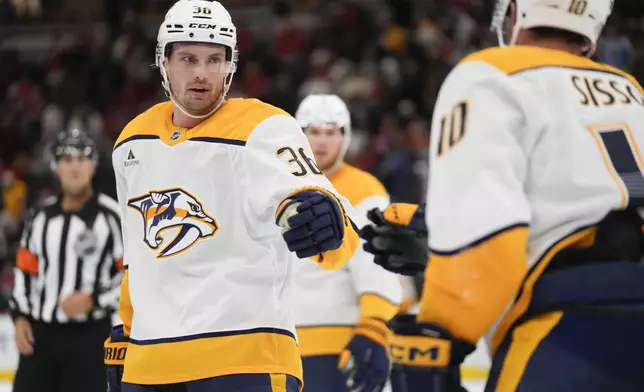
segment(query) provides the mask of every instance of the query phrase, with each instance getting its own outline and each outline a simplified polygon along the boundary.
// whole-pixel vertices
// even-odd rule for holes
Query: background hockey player
[[[397,312],[403,292],[397,276],[373,263],[373,256],[359,248],[349,263],[341,271],[326,271],[313,263],[298,263],[296,270],[296,325],[305,378],[304,392],[333,392],[358,390],[363,392],[380,391],[388,378],[390,365],[387,349],[387,342],[390,332],[386,324]],[[372,175],[344,162],[344,157],[350,143],[351,131],[350,113],[341,98],[335,95],[309,95],[300,104],[295,117],[309,140],[318,166],[340,194],[347,198],[355,208],[355,222],[358,227],[368,223],[367,211],[374,208],[385,208],[390,202],[384,186]]]
[[[92,181],[99,156],[94,142],[82,131],[75,129],[60,133],[53,146],[51,166],[60,182],[60,194],[46,200],[34,209],[25,227],[16,261],[15,283],[10,304],[15,326],[15,339],[20,357],[13,388],[14,392],[81,392],[105,390],[106,378],[102,355],[104,339],[112,327],[112,318],[117,306],[122,273],[122,256],[123,248],[117,202],[109,197],[93,190]]]
[[[426,215],[430,252],[417,322],[410,316],[394,320],[392,383],[397,391],[429,391],[458,390],[458,366],[484,334],[494,355],[487,391],[644,391],[643,311],[644,297],[644,267],[639,262],[644,252],[639,207],[644,206],[644,90],[631,75],[587,59],[593,54],[602,28],[612,11],[612,0],[501,0],[497,5],[493,25],[502,43],[508,42],[509,47],[488,49],[468,56],[452,71],[442,87],[434,113],[430,150],[430,167]],[[378,254],[381,265],[422,264],[427,261],[426,243],[422,237],[423,211],[408,205],[395,205],[373,219],[379,224],[366,230],[367,247]]]
[[[302,382],[301,360],[295,338],[292,286],[294,263],[316,263],[326,269],[340,268],[351,258],[360,240],[345,210],[351,204],[341,204],[332,186],[315,164],[309,143],[294,118],[283,111],[254,99],[225,99],[236,67],[236,31],[229,14],[219,2],[180,0],[168,12],[158,32],[157,61],[170,102],[160,103],[134,119],[123,131],[114,148],[113,161],[123,221],[126,273],[121,293],[120,316],[124,323],[106,342],[105,357],[111,389],[132,392],[174,389],[190,392],[207,391],[298,391]]]

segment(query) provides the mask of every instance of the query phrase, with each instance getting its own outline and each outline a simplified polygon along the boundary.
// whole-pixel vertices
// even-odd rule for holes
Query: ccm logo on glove
[[[422,336],[409,336],[395,335],[390,338],[390,354],[394,362],[405,365],[424,367],[443,367],[448,365],[450,358],[451,342],[447,340],[433,338]]]

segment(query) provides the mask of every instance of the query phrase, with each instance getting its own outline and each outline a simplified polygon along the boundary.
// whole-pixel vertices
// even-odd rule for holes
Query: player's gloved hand
[[[107,368],[108,392],[121,392],[122,388],[122,380],[124,364],[129,338],[124,335],[123,326],[121,325],[113,327],[111,334],[104,343],[104,362]]]
[[[424,271],[428,260],[427,228],[425,222],[425,203],[419,205],[403,203],[393,203],[384,210],[374,209],[368,212],[367,217],[373,224],[367,225],[361,230],[360,235],[366,242],[363,247],[366,252],[373,254],[375,263],[392,272],[404,275],[412,276]]]
[[[283,202],[275,221],[282,229],[282,235],[290,251],[295,252],[299,258],[311,257],[327,251],[336,249],[340,247],[344,236],[345,214],[337,200],[331,196],[317,191],[301,191],[291,196]]]
[[[381,320],[370,318],[364,318],[357,324],[352,338],[341,354],[338,367],[346,379],[347,392],[381,392],[388,378],[390,369],[390,361],[387,349],[387,342],[391,333],[386,324]]]
[[[393,392],[421,391],[426,392],[468,392],[461,386],[460,371],[460,364],[464,361],[465,357],[475,350],[475,345],[465,341],[454,339],[448,331],[436,325],[429,323],[417,323],[415,315],[403,314],[395,317],[389,323],[393,334],[390,338],[389,344],[392,361],[391,382]]]

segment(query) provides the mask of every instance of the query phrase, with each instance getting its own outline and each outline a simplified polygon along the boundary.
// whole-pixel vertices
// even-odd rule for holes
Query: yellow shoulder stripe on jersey
[[[120,135],[115,144],[114,150],[127,141],[139,138],[159,138],[165,143],[172,146],[187,140],[219,142],[227,144],[244,145],[255,127],[263,121],[274,115],[282,114],[287,115],[285,111],[255,99],[230,99],[210,117],[195,127],[190,129],[174,125],[172,120],[173,104],[169,101],[158,104],[138,116],[127,125]],[[180,132],[177,137],[176,132]]]
[[[642,90],[632,76],[625,72],[616,68],[596,62],[588,58],[563,51],[532,46],[528,46],[514,45],[516,46],[497,47],[485,49],[472,54],[464,58],[461,63],[478,61],[486,63],[509,75],[528,70],[543,67],[561,67],[602,71],[620,75],[634,82]]]
[[[194,128],[187,131],[187,138],[193,140],[203,138],[210,138],[237,141],[245,143],[248,139],[255,128],[263,121],[275,115],[289,115],[284,111],[274,106],[267,104],[256,99],[230,99],[216,112],[209,118]]]
[[[163,128],[163,125],[166,118],[171,118],[172,110],[172,104],[169,100],[156,105],[134,118],[123,130],[115,142],[114,149],[127,142],[127,141],[139,138],[159,138],[159,130]]]
[[[310,327],[300,327],[296,328],[299,350],[302,357],[326,355],[337,355],[341,353],[347,345],[353,334],[353,326],[312,326]]]
[[[535,283],[543,273],[556,254],[562,250],[569,247],[586,247],[590,246],[594,243],[596,231],[596,227],[593,226],[576,232],[562,239],[551,247],[537,262],[524,281],[517,299],[512,307],[504,317],[499,324],[492,339],[492,351],[495,352],[498,348],[508,332],[514,324],[527,310],[532,298],[532,294]]]
[[[359,310],[360,318],[375,318],[383,320],[387,323],[398,312],[400,307],[387,299],[375,293],[363,293],[359,299]]]
[[[370,197],[377,196],[387,197],[387,192],[385,188],[379,180],[368,172],[364,171],[345,163],[330,180],[336,190],[342,195],[348,199],[351,204],[355,207],[364,200]]]
[[[529,231],[527,225],[513,225],[477,244],[456,252],[446,253],[431,252],[430,260],[425,272],[425,279],[418,320],[437,324],[447,329],[456,337],[475,344],[493,324],[516,294],[527,272],[527,243]]]
[[[539,345],[547,336],[559,322],[564,314],[559,311],[545,314],[530,320],[516,328],[513,332],[513,337],[507,354],[503,361],[502,367],[496,387],[496,391],[515,391],[526,369],[529,360]]]
[[[125,336],[130,336],[133,314],[133,307],[131,301],[129,290],[129,272],[128,268],[126,268],[122,279],[120,288],[119,307],[118,311],[120,319],[123,321],[123,328]]]

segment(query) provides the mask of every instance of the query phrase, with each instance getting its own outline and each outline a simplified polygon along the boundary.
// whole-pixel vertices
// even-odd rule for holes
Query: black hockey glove
[[[123,326],[119,325],[114,327],[113,328],[111,334],[104,343],[104,362],[107,368],[108,392],[122,392],[122,380],[125,357],[129,341],[128,337],[124,335]]]
[[[283,202],[275,221],[283,230],[282,235],[290,251],[296,253],[299,258],[311,257],[340,247],[344,238],[345,222],[345,214],[338,200],[327,194],[317,191],[305,191],[296,193]]]
[[[353,335],[349,342],[340,355],[338,367],[346,379],[347,391],[374,392],[381,392],[387,381],[390,371],[390,359],[387,349],[389,337],[391,333],[384,321],[373,318],[362,318],[355,327]]]
[[[412,276],[423,272],[428,261],[427,229],[425,222],[425,204],[418,205],[402,203],[394,203],[386,208],[384,212],[377,209],[370,210],[367,215],[368,219],[375,224],[365,226],[361,231],[360,235],[366,242],[363,247],[366,252],[374,254],[374,262],[389,271],[404,275]]]
[[[392,363],[391,379],[392,392],[407,392],[412,391],[435,392],[468,392],[461,384],[460,373],[460,366],[466,357],[476,349],[475,345],[465,341],[454,339],[448,331],[434,324],[417,322],[414,315],[404,314],[395,317],[389,324],[393,333],[389,340]]]

